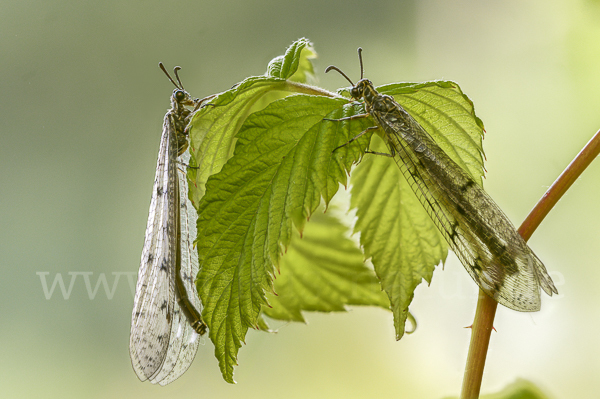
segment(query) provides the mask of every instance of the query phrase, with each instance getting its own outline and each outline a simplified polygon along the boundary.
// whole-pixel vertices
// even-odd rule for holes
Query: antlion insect
[[[202,307],[192,280],[198,272],[198,255],[191,245],[196,238],[195,227],[197,213],[188,198],[188,187],[186,173],[177,165],[186,165],[189,158],[187,133],[185,129],[193,113],[188,107],[193,107],[196,111],[209,97],[201,100],[192,98],[184,89],[178,74],[179,67],[174,67],[175,82],[160,62],[160,67],[176,88],[171,96],[171,108],[165,115],[149,214],[137,283],[131,324],[130,345],[130,355],[133,367],[140,380],[165,385],[175,380],[188,369],[196,354],[201,335],[206,333],[207,327],[201,316]]]
[[[417,121],[391,96],[380,94],[369,80],[363,78],[362,48],[358,48],[362,79],[355,85],[338,67],[330,66],[325,71],[336,70],[352,84],[351,95],[355,100],[364,100],[366,114],[337,119],[337,121],[373,116],[378,125],[370,127],[335,150],[348,144],[368,131],[381,129],[391,154],[379,154],[393,157],[410,186],[436,226],[473,279],[485,293],[506,307],[519,311],[536,311],[540,309],[540,287],[550,296],[558,292],[540,259],[535,255],[500,208],[475,180],[447,155]]]

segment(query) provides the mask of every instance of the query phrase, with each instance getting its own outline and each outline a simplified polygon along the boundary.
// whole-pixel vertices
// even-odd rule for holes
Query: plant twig
[[[472,334],[465,371],[461,395],[461,399],[474,399],[479,397],[479,395],[484,367],[488,349],[494,319],[498,303],[479,289],[479,296],[477,304],[476,313],[472,328]]]
[[[494,318],[497,306],[497,302],[480,290],[474,322],[472,328],[472,334],[462,387],[461,399],[475,399],[479,397],[484,367]],[[527,241],[545,217],[562,196],[600,152],[600,129],[574,159],[546,192],[529,214],[518,230],[522,237]]]

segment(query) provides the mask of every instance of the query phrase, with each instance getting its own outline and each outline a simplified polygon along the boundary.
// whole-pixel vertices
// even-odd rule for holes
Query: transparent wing
[[[384,129],[390,150],[396,155],[395,159],[407,181],[450,246],[472,277],[484,292],[505,306],[518,311],[535,311],[540,309],[540,286],[549,296],[557,291],[543,264],[527,245],[506,216],[486,192],[443,151],[430,136],[405,110],[398,106],[394,112],[373,114]]]
[[[172,114],[168,112],[165,117],[147,226],[136,288],[132,318],[130,340],[130,354],[134,370],[142,382],[147,379],[154,380],[161,371],[167,355],[174,319],[179,316],[175,314],[175,292],[174,263],[176,259],[176,204],[178,192],[172,188],[177,184],[176,163],[177,145]]]
[[[196,210],[188,198],[188,184],[185,170],[181,169],[189,162],[189,152],[186,151],[178,160],[180,166],[177,170],[179,191],[181,242],[181,276],[190,301],[201,311],[202,307],[196,291],[194,281],[199,269],[198,256],[196,251],[193,247],[193,243],[196,237],[195,225],[197,218]],[[171,339],[162,372],[156,377],[155,381],[164,386],[174,381],[187,371],[194,359],[201,339],[198,333],[194,330],[176,302],[175,307],[176,318],[173,324]]]
[[[167,349],[165,353],[161,368],[149,380],[154,384],[158,383],[161,385],[165,385],[172,381],[181,375],[181,373],[171,380],[168,380],[175,368],[178,361],[180,352],[183,345],[186,321],[185,316],[183,315],[176,302],[175,301],[173,319],[171,325],[171,329]]]

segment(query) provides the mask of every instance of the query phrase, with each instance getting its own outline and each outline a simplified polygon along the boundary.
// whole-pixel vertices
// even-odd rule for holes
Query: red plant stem
[[[461,394],[461,399],[475,399],[479,397],[484,367],[496,310],[498,303],[480,290],[474,322],[472,326],[472,335],[465,370]],[[600,129],[573,160],[537,203],[518,230],[522,237],[527,241],[545,217],[558,201],[598,154],[600,150]]]
[[[600,152],[600,129],[591,139],[546,192],[532,210],[520,227],[518,231],[526,241],[530,238],[534,231],[562,196],[570,187]]]

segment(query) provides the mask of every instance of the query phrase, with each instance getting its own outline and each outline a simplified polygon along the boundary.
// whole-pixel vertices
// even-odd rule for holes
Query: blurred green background
[[[277,335],[251,331],[240,353],[235,386],[222,381],[210,341],[201,347],[191,369],[166,389],[137,381],[129,362],[128,343],[133,292],[127,277],[137,275],[162,123],[173,87],[156,65],[162,60],[169,68],[181,64],[183,84],[197,98],[221,91],[247,76],[263,74],[269,61],[300,36],[311,38],[319,55],[316,66],[321,85],[332,90],[347,83],[337,75],[322,75],[324,68],[333,63],[358,79],[357,46],[364,47],[366,75],[377,84],[438,79],[454,80],[469,95],[486,127],[487,189],[517,226],[552,182],[600,126],[600,2],[588,0],[484,1],[220,1],[3,1],[0,16],[0,252],[0,398],[200,397],[205,398],[434,398],[459,394],[469,337],[478,289],[454,257],[435,273],[432,285],[418,288],[411,310],[420,324],[416,333],[395,342],[391,314],[379,309],[357,308],[346,314],[308,314],[309,324],[281,324]],[[599,226],[600,162],[596,160],[542,224],[530,242],[553,276],[561,295],[544,299],[541,313],[523,314],[499,307],[483,382],[483,392],[495,391],[519,377],[529,379],[557,398],[595,397],[600,389],[600,353]],[[65,300],[58,286],[47,300],[42,283],[43,276],[50,287],[58,272],[68,288],[74,275],[71,295]],[[91,300],[83,278],[87,276],[93,290],[99,277],[105,276],[113,296],[101,287]]]

